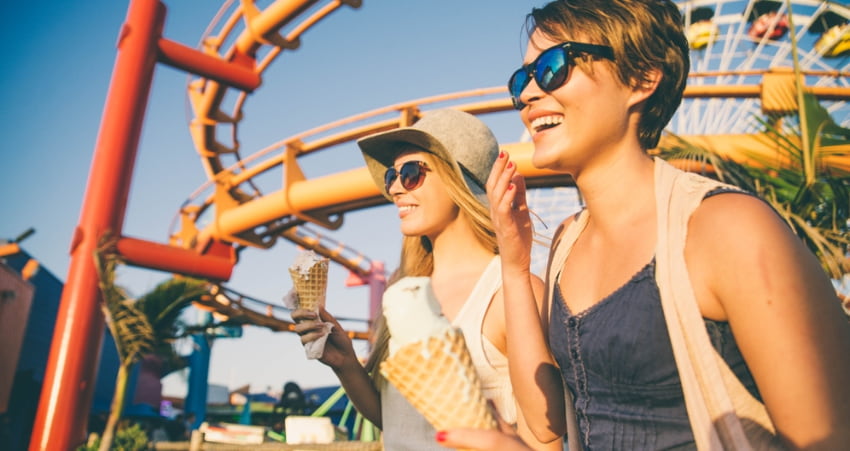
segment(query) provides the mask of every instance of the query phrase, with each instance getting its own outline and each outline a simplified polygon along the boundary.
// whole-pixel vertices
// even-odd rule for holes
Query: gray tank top
[[[484,386],[485,396],[493,398],[500,413],[506,420],[515,421],[516,413],[508,371],[506,358],[481,333],[484,316],[495,293],[501,286],[501,268],[499,256],[495,256],[481,276],[453,322],[454,326],[461,328],[472,358]],[[428,422],[406,399],[392,384],[386,383],[381,388],[381,397],[384,449],[390,451],[403,450],[416,451],[420,450],[443,451],[447,449],[438,445],[435,439],[436,431]]]

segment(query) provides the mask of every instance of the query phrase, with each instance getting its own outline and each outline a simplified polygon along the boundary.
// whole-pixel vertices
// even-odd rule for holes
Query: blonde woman
[[[489,213],[484,184],[500,151],[496,140],[489,128],[475,116],[453,109],[444,109],[427,113],[414,125],[363,138],[358,142],[372,176],[384,195],[397,206],[403,238],[400,266],[394,276],[395,280],[408,276],[428,276],[443,313],[454,325],[462,329],[474,363],[485,388],[485,396],[492,400],[501,416],[514,426],[520,436],[540,449],[561,450],[561,439],[553,436],[546,445],[538,442],[527,428],[516,406],[508,372],[504,303],[501,287],[501,262]],[[321,311],[321,319],[335,325],[320,361],[333,369],[358,411],[383,430],[383,443],[387,450],[442,450],[435,439],[435,431],[395,388],[378,377],[377,365],[387,356],[388,330],[379,322],[376,343],[365,369],[358,361],[349,338],[329,313]],[[304,343],[314,340],[322,333],[303,320],[315,319],[315,313],[297,310],[291,314]],[[533,278],[533,291],[542,295],[542,280]]]

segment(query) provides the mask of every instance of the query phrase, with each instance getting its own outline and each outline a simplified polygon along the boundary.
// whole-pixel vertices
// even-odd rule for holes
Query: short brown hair
[[[589,43],[609,45],[613,48],[614,61],[609,62],[622,83],[628,86],[636,87],[648,82],[649,72],[657,68],[661,73],[661,79],[655,91],[647,100],[638,128],[638,136],[641,146],[646,150],[656,147],[663,129],[670,120],[681,102],[689,70],[689,46],[684,32],[682,16],[677,6],[669,0],[555,0],[539,8],[533,8],[526,18],[526,29],[529,37],[536,31],[555,41],[565,41],[579,38],[589,40]]]

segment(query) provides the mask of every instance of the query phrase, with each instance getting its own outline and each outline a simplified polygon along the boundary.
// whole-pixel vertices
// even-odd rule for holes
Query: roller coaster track
[[[170,240],[172,245],[202,251],[212,242],[231,243],[240,249],[244,247],[270,248],[281,238],[325,256],[363,278],[369,278],[372,262],[367,256],[311,226],[335,231],[342,225],[344,213],[386,203],[363,167],[308,180],[299,166],[299,158],[316,152],[329,151],[369,134],[410,125],[432,108],[448,106],[478,115],[508,111],[512,108],[504,87],[487,88],[408,101],[345,118],[284,139],[243,158],[237,135],[246,99],[260,84],[249,79],[242,85],[199,76],[188,83],[188,96],[194,115],[190,125],[191,134],[209,180],[188,198],[175,217]],[[226,2],[202,38],[200,48],[213,57],[251,67],[255,74],[262,74],[277,57],[300,46],[301,35],[323,19],[345,7],[358,8],[360,0],[335,1],[297,0],[276,1],[261,11],[252,1]],[[718,118],[700,117],[713,99],[744,99],[742,111],[750,115],[753,105],[762,109],[770,103],[774,113],[791,114],[797,106],[788,90],[794,75],[785,67],[757,68],[755,63],[729,68],[728,63],[719,70],[703,70],[692,72],[684,106],[678,115],[698,127]],[[771,151],[769,142],[757,132],[710,133],[690,127],[686,140],[725,150],[729,157],[740,158],[740,149]],[[823,101],[844,103],[850,98],[850,72],[811,65],[801,75],[817,82],[805,88]],[[681,4],[689,23],[696,8],[712,4],[718,12],[725,6],[727,13],[715,21],[726,24],[727,44],[741,39],[744,15],[752,14],[754,2],[692,1]],[[529,143],[506,144],[532,188],[564,185],[564,177],[534,168],[530,163],[531,148]],[[830,11],[850,18],[850,12],[845,6],[824,2],[802,1],[796,3],[817,9],[794,18],[804,22],[800,32],[812,29],[815,19]],[[254,178],[281,167],[284,175],[281,189],[265,193],[253,182]],[[773,60],[781,61],[780,54],[789,52],[788,46],[772,48],[775,43],[763,38],[752,45],[771,49]],[[833,158],[830,165],[850,173],[850,162],[845,158]],[[728,5],[747,4],[744,13],[728,14]],[[283,330],[292,326],[280,323],[272,328]],[[231,136],[230,142],[221,142],[220,136]]]

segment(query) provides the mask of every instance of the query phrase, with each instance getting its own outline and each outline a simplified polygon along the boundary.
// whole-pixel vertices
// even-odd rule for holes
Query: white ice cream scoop
[[[441,309],[432,289],[429,277],[405,277],[388,287],[383,296],[383,311],[390,334],[389,351],[391,356],[401,346],[426,339],[431,336],[440,335],[451,326],[446,317],[442,315]]]

